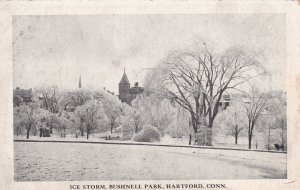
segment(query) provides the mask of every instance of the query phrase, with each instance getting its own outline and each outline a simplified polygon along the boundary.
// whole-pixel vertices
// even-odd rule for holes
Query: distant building
[[[31,88],[27,90],[25,89],[20,89],[18,86],[17,88],[13,90],[13,102],[14,106],[19,106],[21,102],[27,103],[32,101],[32,90]]]
[[[123,102],[127,102],[125,103],[131,104],[131,101],[136,98],[136,96],[142,93],[143,93],[144,89],[143,88],[138,86],[138,82],[136,82],[134,87],[130,88],[130,83],[124,69],[124,73],[119,84],[119,99]]]
[[[222,98],[219,103],[219,107],[223,107],[225,110],[230,104],[231,100],[229,95],[226,94],[222,96]]]
[[[235,93],[233,94],[224,94],[221,99],[219,103],[219,107],[221,107],[225,109],[229,106],[236,102],[243,102],[245,104],[250,104],[251,102],[251,101],[248,96],[244,94],[239,94]]]

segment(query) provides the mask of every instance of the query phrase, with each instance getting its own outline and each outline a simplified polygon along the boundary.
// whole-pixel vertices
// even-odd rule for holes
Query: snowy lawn
[[[75,138],[75,135],[68,134],[65,138],[61,138],[59,134],[51,134],[51,137],[44,137],[42,138],[38,136],[30,136],[29,140],[52,141],[50,140],[59,141],[78,141],[99,142],[108,142],[106,143],[112,142],[117,143],[119,142],[124,143],[137,143],[141,144],[143,142],[135,142],[131,140],[128,140],[124,141],[120,139],[118,140],[105,140],[104,136],[109,136],[113,138],[119,137],[123,137],[121,133],[103,133],[99,134],[91,134],[87,140],[85,136],[80,136],[77,138]],[[248,149],[248,146],[247,141],[245,141],[239,144],[234,144],[231,138],[225,138],[220,142],[215,142],[214,141],[213,146],[219,148],[223,148],[244,149]],[[180,145],[187,146],[189,141],[188,138],[172,138],[168,135],[166,135],[162,137],[160,142],[154,142],[150,144],[174,145]],[[18,136],[14,136],[15,141],[16,140],[26,140],[26,136],[24,135],[20,135]],[[260,148],[257,150],[265,150],[267,149]],[[253,144],[253,150],[255,150],[255,146]],[[192,144],[193,146],[193,142],[192,140]],[[144,144],[148,144],[150,143],[146,143]]]
[[[15,180],[20,181],[44,181],[67,180],[158,180],[193,179],[197,180],[208,179],[239,179],[286,178],[287,173],[286,168],[286,154],[280,153],[252,152],[228,150],[220,150],[172,147],[157,147],[138,145],[122,145],[100,144],[69,143],[35,142],[14,142],[15,160]]]

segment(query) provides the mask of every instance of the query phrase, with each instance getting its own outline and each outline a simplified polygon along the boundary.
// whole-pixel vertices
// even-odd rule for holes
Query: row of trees
[[[97,130],[100,131],[105,131],[109,129],[111,133],[120,122],[121,118],[125,113],[122,113],[127,109],[128,105],[121,103],[116,96],[110,94],[104,90],[100,90],[96,92],[80,89],[69,92],[59,91],[59,88],[53,87],[35,89],[33,101],[29,103],[23,103],[19,106],[14,107],[14,120],[15,132],[18,136],[22,129],[25,129],[27,134],[27,138],[29,138],[30,130],[35,135],[40,128],[49,128],[51,134],[55,128],[56,132],[64,133],[69,132],[74,133],[78,138],[78,135],[89,137],[89,135]]]
[[[71,91],[64,91],[60,90],[56,87],[34,89],[34,96],[32,102],[28,103],[22,103],[18,106],[14,107],[14,126],[15,134],[18,135],[25,130],[28,138],[30,134],[36,135],[42,129],[49,129],[51,135],[53,132],[60,133],[63,138],[67,132],[75,135],[75,137],[84,136],[88,139],[91,133],[98,132],[121,132],[124,139],[131,139],[132,136],[142,130],[143,126],[148,125],[154,126],[162,132],[169,123],[170,117],[165,116],[169,113],[165,110],[159,110],[163,106],[153,106],[143,95],[132,102],[133,106],[121,102],[118,97],[104,90],[91,91],[86,89],[79,89]],[[150,109],[147,108],[151,105]]]

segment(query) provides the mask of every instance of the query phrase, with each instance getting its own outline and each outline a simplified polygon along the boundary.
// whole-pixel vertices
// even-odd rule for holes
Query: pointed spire
[[[124,73],[119,84],[124,85],[130,85],[130,83],[127,76],[125,72],[125,67],[124,69]]]
[[[81,81],[81,76],[80,74],[79,80],[79,84],[78,88],[82,88]]]

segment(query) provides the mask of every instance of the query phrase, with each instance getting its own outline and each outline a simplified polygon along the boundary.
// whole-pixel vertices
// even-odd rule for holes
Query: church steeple
[[[122,77],[120,82],[119,83],[119,98],[121,101],[129,103],[129,99],[128,99],[130,96],[130,83],[126,74],[125,69],[124,67],[124,73]]]
[[[81,76],[80,74],[79,80],[79,84],[78,88],[82,88],[81,81]]]
[[[120,85],[130,85],[130,83],[126,74],[125,69],[124,67],[124,73],[119,84]]]

